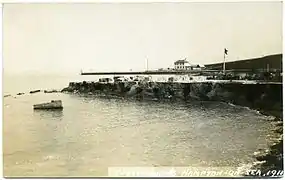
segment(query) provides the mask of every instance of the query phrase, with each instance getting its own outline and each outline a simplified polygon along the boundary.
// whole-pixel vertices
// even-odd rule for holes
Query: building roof
[[[225,63],[226,65],[226,69],[230,70],[239,69],[267,69],[268,65],[270,69],[278,69],[282,71],[282,54],[276,54],[274,55],[264,56],[264,57],[248,59],[244,60],[230,61]],[[210,64],[204,65],[207,67],[205,68],[216,70],[221,70],[223,66],[223,65],[222,61],[221,63]]]
[[[174,62],[174,64],[181,63],[188,63],[190,62],[186,61],[186,59],[182,60],[178,60]]]

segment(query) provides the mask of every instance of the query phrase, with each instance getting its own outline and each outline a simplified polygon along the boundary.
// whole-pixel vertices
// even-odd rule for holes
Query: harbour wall
[[[189,101],[193,100],[204,101],[221,101],[243,106],[258,110],[265,115],[271,115],[276,117],[282,119],[282,84],[259,83],[251,84],[245,84],[237,82],[231,82],[227,83],[223,82],[196,82],[188,83],[166,82],[135,82],[133,81],[127,82],[105,83],[93,82],[71,82],[68,87],[63,89],[62,92],[82,93],[107,96],[112,97],[112,96],[117,97],[130,98],[140,100],[172,101]]]

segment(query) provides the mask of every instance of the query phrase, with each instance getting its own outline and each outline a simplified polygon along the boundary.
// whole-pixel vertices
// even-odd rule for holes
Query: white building
[[[174,62],[174,66],[175,70],[200,70],[206,67],[204,65],[190,64],[187,60],[186,62],[186,58],[182,60],[178,60]]]
[[[186,58],[182,60],[178,60],[174,62],[174,68],[177,70],[187,70],[191,69],[191,66],[189,62],[185,60],[187,59]]]

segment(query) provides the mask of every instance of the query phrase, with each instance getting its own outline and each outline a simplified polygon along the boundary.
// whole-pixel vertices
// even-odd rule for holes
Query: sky
[[[259,57],[274,54],[282,53],[282,2],[247,2],[225,3],[189,3],[113,3],[73,4],[4,4],[3,13],[3,61],[4,73],[47,72],[80,72],[81,69],[85,71],[134,71],[145,70],[148,61],[148,68],[152,69],[173,67],[174,61],[186,58],[190,63],[199,64],[222,62],[224,55],[224,48],[228,49],[227,61]]]

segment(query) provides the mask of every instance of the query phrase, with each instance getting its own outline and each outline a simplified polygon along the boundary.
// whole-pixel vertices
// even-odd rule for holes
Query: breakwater
[[[270,148],[270,149],[260,153],[256,157],[258,163],[252,168],[261,170],[265,175],[271,176],[271,173],[266,174],[269,170],[283,170],[283,122],[282,124],[283,117],[282,113],[283,109],[282,94],[282,84],[257,83],[253,84],[246,84],[238,82],[199,82],[187,83],[165,82],[160,82],[134,81],[110,83],[88,82],[82,81],[84,82],[71,82],[68,87],[64,88],[61,92],[67,92],[102,96],[113,97],[127,98],[139,100],[152,100],[164,102],[165,101],[179,101],[183,102],[196,101],[221,101],[251,108],[256,110],[265,115],[275,116],[275,121],[278,121],[275,131],[281,137]]]
[[[150,100],[165,101],[169,100],[184,101],[194,100],[209,101],[221,101],[243,106],[258,110],[262,113],[280,118],[282,118],[282,84],[245,84],[237,82],[226,83],[224,82],[195,82],[191,83],[159,82],[124,82],[110,83],[88,82],[82,81],[84,82],[70,82],[68,87],[63,89],[62,92],[87,93],[97,95],[116,96],[126,98],[135,98],[139,100]]]

